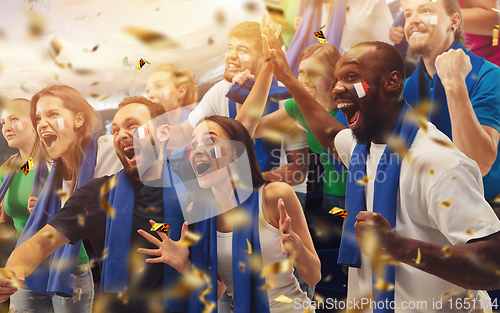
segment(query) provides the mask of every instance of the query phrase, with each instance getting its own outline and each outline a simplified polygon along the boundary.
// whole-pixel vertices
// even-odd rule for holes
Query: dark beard
[[[430,54],[431,50],[428,46],[424,46],[414,47],[412,49],[411,45],[409,48],[409,52],[411,57],[416,59],[422,57],[422,56],[426,56]]]

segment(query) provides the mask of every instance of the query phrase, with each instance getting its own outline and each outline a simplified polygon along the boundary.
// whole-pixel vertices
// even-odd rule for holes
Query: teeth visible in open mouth
[[[238,67],[234,64],[230,63],[228,66],[228,68],[232,69],[236,69]]]
[[[337,108],[341,109],[351,107],[354,105],[351,103],[342,102],[342,103],[337,104]]]
[[[201,175],[208,171],[211,165],[212,164],[198,161],[196,164],[198,175]]]

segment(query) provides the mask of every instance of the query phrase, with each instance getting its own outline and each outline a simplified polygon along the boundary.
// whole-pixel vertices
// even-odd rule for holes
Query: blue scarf
[[[280,163],[281,145],[263,138],[254,139],[255,145],[255,152],[261,171],[264,172],[272,170],[279,167]],[[241,86],[237,83],[232,86],[226,96],[229,100],[229,117],[234,119],[237,116],[236,103],[244,103],[254,85],[255,81],[251,79],[247,79],[247,81]],[[263,115],[269,114],[279,109],[279,104],[277,101],[290,98],[292,96],[286,88],[278,85],[277,81],[273,78],[268,97],[269,99],[266,104],[265,110]],[[279,153],[273,153],[273,151],[279,151]]]
[[[109,193],[108,203],[115,209],[115,218],[107,217],[105,245],[109,255],[104,259],[101,283],[103,291],[113,293],[125,292],[128,284],[129,261],[133,216],[135,200],[133,183],[126,175],[123,169],[118,174],[117,185]],[[162,179],[163,194],[163,222],[170,224],[170,239],[179,241],[184,220],[181,208],[185,208],[187,204],[186,190],[179,177],[172,172],[167,158],[164,159]],[[167,290],[176,283],[180,273],[165,263],[163,275],[164,290]],[[185,302],[180,299],[172,299],[164,298],[164,307],[169,308],[169,312],[185,312]]]
[[[234,312],[241,313],[261,313],[270,312],[269,305],[269,300],[266,291],[261,289],[265,282],[264,278],[260,278],[260,273],[250,272],[250,255],[244,251],[248,249],[247,238],[252,246],[254,255],[261,255],[261,251],[259,233],[259,191],[254,191],[250,197],[242,204],[234,210],[244,210],[248,212],[252,218],[252,222],[244,228],[233,230],[232,253],[233,257],[232,264],[233,273],[234,307]],[[213,289],[207,296],[207,300],[217,303],[217,235],[216,231],[217,227],[216,217],[213,217],[196,223],[196,232],[203,234],[200,240],[193,246],[192,255],[192,264],[199,269],[208,274],[211,280]],[[198,313],[203,311],[204,306],[199,299],[199,291],[191,293],[189,301],[189,313]],[[207,204],[207,214],[216,211],[214,200]],[[242,272],[239,267],[240,262],[246,264]]]
[[[380,172],[385,173],[386,180],[382,181],[375,180],[374,187],[373,211],[379,213],[388,220],[393,230],[396,225],[396,218],[398,202],[398,193],[402,158],[391,150],[388,145],[385,149],[380,159],[385,161],[378,164],[376,178]],[[365,191],[365,186],[357,183],[353,178],[347,181],[346,194],[346,210],[350,213],[345,222],[341,242],[338,263],[341,264],[359,268],[361,267],[361,257],[358,243],[355,239],[354,225],[356,221],[356,215],[361,211],[366,210]],[[395,127],[390,138],[399,138],[405,145],[408,150],[418,132],[418,124],[405,119],[406,114],[413,110],[406,102],[402,109]],[[361,172],[366,174],[366,162],[370,144],[360,144],[358,143],[354,149],[350,160],[349,171],[352,177],[356,176],[352,173],[357,173]],[[394,289],[386,292],[378,290],[374,290],[375,301],[394,301]],[[385,273],[383,278],[388,282],[394,284],[395,280],[395,271],[394,266],[386,265]],[[389,312],[389,310],[374,310],[374,312]]]
[[[431,113],[429,119],[439,130],[452,139],[452,131],[447,102],[445,91],[440,79],[436,73],[433,77],[432,92],[428,91],[425,66],[422,60],[420,60],[417,70],[410,76],[405,84],[404,92],[403,94],[406,101],[414,108],[418,106],[421,101],[431,100]],[[469,96],[471,93],[477,80],[477,76],[484,62],[484,58],[478,56],[467,50],[460,42],[456,42],[448,49],[462,49],[470,58],[472,65],[472,69],[465,80]]]
[[[31,274],[26,279],[25,283],[29,290],[48,295],[56,294],[69,297],[73,297],[73,290],[76,266],[81,242],[74,245],[67,244],[56,251]],[[56,160],[48,178],[40,194],[32,212],[17,243],[16,247],[25,242],[48,223],[52,218],[61,208],[61,204],[60,199],[55,192],[62,188],[64,166],[62,160]],[[87,145],[79,167],[76,188],[80,187],[88,180],[93,178],[95,169],[97,148],[97,141],[93,138],[89,138],[89,142]],[[38,190],[40,182],[45,180],[47,169],[43,166],[38,166],[35,173],[34,192]]]
[[[295,77],[298,77],[298,73],[299,59],[300,55],[304,49],[318,42],[314,34],[322,25],[320,24],[322,19],[322,1],[318,0],[312,0],[304,14],[301,22],[293,38],[287,51],[286,56],[289,65]],[[346,16],[347,0],[335,0],[334,7],[328,23],[328,25],[325,36],[329,44],[333,44],[340,52],[341,49],[340,45],[341,43]]]
[[[6,174],[2,183],[0,187],[0,202],[2,201],[6,194],[11,184],[16,173],[16,171],[13,165],[16,164],[16,160],[20,157],[20,153],[17,153],[9,158],[9,160],[3,165],[6,166]]]

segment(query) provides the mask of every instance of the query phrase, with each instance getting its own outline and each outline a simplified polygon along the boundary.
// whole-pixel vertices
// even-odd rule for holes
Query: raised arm
[[[179,125],[171,125],[171,135],[169,139],[168,145],[168,149],[179,149],[187,146],[190,142],[193,128],[190,124],[188,118]]]

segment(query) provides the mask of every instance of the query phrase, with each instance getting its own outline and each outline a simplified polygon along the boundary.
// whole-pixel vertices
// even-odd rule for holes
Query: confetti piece
[[[219,25],[224,25],[226,22],[226,15],[224,10],[223,9],[219,9],[215,12],[215,16],[214,17],[216,21]]]
[[[292,261],[289,259],[283,261],[270,264],[264,266],[262,270],[261,277],[266,277],[268,276],[277,274],[292,270],[293,268]]]
[[[51,233],[47,231],[45,232],[43,232],[39,234],[45,237],[51,241],[51,243],[54,243],[55,242],[55,238],[52,233]]]
[[[440,203],[438,207],[439,209],[448,210],[450,206],[450,205],[454,203],[454,200],[453,199],[449,199],[445,201],[444,200],[441,204]]]
[[[210,45],[214,44],[215,40],[214,42],[213,36],[210,36],[208,39],[208,45]]]
[[[143,66],[147,63],[148,64],[152,64],[147,61],[141,58],[138,63],[137,65],[137,69],[140,70],[141,70]]]
[[[302,313],[312,313],[312,309],[309,307],[305,309]]]
[[[374,288],[375,288],[382,291],[388,291],[394,289],[394,285],[384,280],[384,279],[379,278],[378,277],[377,282],[374,286]]]
[[[277,283],[275,277],[273,276],[268,279],[266,279],[266,283],[265,285],[260,288],[264,290],[269,290],[274,288],[275,287]]]
[[[2,268],[0,268],[0,277],[3,278],[8,279],[12,281],[12,285],[13,287],[26,289],[26,286],[16,277],[15,276],[13,272],[8,269]]]
[[[20,168],[20,171],[26,175],[32,170],[34,166],[34,162],[32,158],[29,158],[25,164]]]
[[[274,299],[274,301],[284,303],[293,303],[293,299],[290,298],[282,294],[280,295]]]
[[[41,36],[44,32],[47,24],[45,18],[41,15],[40,14],[33,11],[32,11],[27,12],[29,38],[31,39],[35,39]]]
[[[467,229],[466,234],[473,236],[475,233],[473,230],[468,230]]]
[[[366,176],[361,179],[357,181],[357,184],[364,186],[366,186],[366,185],[369,181],[370,179],[371,181],[372,177],[367,175],[368,176]]]
[[[281,143],[283,136],[283,132],[273,129],[266,129],[263,133],[263,137],[264,137],[270,141],[277,143]]]
[[[200,239],[202,235],[198,233],[193,232],[188,230],[188,232],[187,230],[184,237],[182,240],[178,241],[178,245],[181,246],[186,247],[190,246],[194,244]]]
[[[315,30],[314,34],[318,41],[322,44],[327,43],[327,41],[321,29],[320,29],[316,31]]]
[[[126,304],[128,303],[128,298],[127,294],[123,293],[124,292],[119,292],[118,295],[118,299],[122,300],[123,303]]]
[[[224,147],[220,146],[216,146],[210,149],[211,157],[214,158],[221,158],[226,156],[227,155]]]
[[[73,73],[77,74],[78,75],[91,75],[97,73],[94,70],[90,69],[82,68],[78,68],[80,69],[73,69]]]
[[[365,96],[366,96],[368,89],[369,91],[369,86],[366,81],[362,81],[364,82],[359,82],[352,85],[348,90],[358,98],[362,98]]]
[[[248,238],[246,240],[248,249],[243,251],[246,252],[250,255],[253,253],[252,248],[252,246],[249,241]]]
[[[99,48],[99,44],[96,45],[90,50],[85,49],[84,51],[87,52],[94,52]]]
[[[248,212],[244,210],[235,210],[232,216],[233,222],[233,228],[241,228],[249,224],[250,220],[251,220],[250,216]],[[233,174],[233,179],[235,179],[234,175]]]
[[[452,176],[452,180],[456,180],[457,177],[455,175],[453,178]]]
[[[170,224],[162,223],[156,223],[151,227],[150,231],[164,232],[168,232],[169,228],[170,228]]]
[[[153,48],[174,48],[179,46],[178,44],[163,34],[151,31],[146,29],[135,27],[126,27],[124,30],[126,33],[136,38],[145,44]]]
[[[449,140],[445,140],[434,138],[431,137],[432,141],[433,141],[438,144],[452,149],[456,149],[456,148],[453,143]]]
[[[101,205],[104,211],[112,218],[114,218],[115,212],[114,208],[112,207],[104,197],[104,195],[117,185],[117,177],[119,176],[115,175],[107,181],[101,188]]]
[[[451,254],[451,247],[449,246],[445,246],[445,248],[444,246],[442,250],[444,253],[444,257],[446,258],[450,256]]]
[[[243,272],[245,268],[245,264],[244,263],[240,261],[238,265],[241,272],[242,271]]]
[[[69,124],[67,119],[61,118],[59,118],[55,120],[55,124],[58,129],[61,130],[69,127]]]
[[[432,176],[434,175],[434,170],[432,169],[430,169],[429,175]]]
[[[101,83],[98,81],[94,82],[90,85],[90,87],[99,85]]]
[[[329,214],[331,214],[344,219],[348,216],[349,212],[344,209],[336,207],[333,207],[329,212]]]
[[[57,37],[54,37],[51,41],[48,49],[50,56],[54,59],[57,57],[62,49],[63,48],[61,43]]]
[[[493,32],[493,39],[492,46],[498,46],[498,41],[499,29],[499,25],[494,25]]]
[[[128,57],[124,57],[123,60],[123,65],[124,67],[129,66],[128,59]]]
[[[412,259],[416,264],[420,264],[421,262],[421,255],[420,248],[418,248],[417,257],[416,259]]]
[[[245,9],[250,12],[256,12],[258,8],[258,2],[254,1],[247,1],[244,5]]]
[[[150,214],[156,213],[160,211],[158,208],[153,207],[149,207],[143,212]]]
[[[329,282],[331,280],[332,276],[332,274],[329,274],[328,276],[323,279],[321,279],[325,282]]]
[[[108,255],[108,248],[105,248],[103,251],[103,255],[102,260],[106,259]]]
[[[58,195],[60,199],[64,202],[66,202],[68,198],[68,196],[67,192],[63,189],[60,189],[56,191],[56,195]]]
[[[89,92],[88,91],[89,95],[90,96],[94,98],[96,98],[101,101],[106,99],[110,97],[110,95],[102,95],[96,94],[90,91]]]

